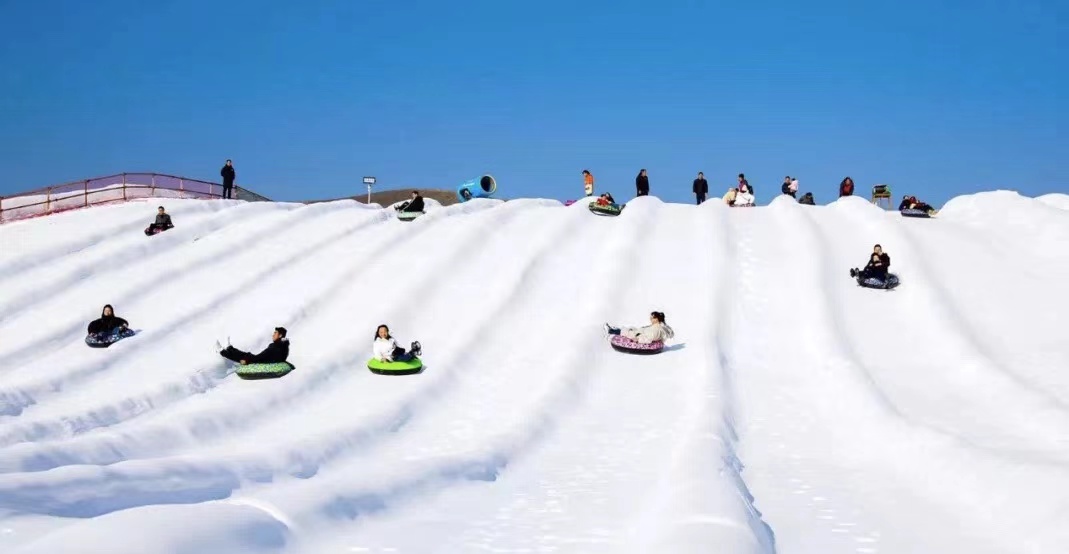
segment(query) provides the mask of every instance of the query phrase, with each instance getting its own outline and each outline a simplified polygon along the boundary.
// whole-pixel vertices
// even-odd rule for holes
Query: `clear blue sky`
[[[840,179],[852,175],[861,191],[880,181],[939,205],[958,194],[1004,187],[1030,195],[1069,191],[1065,160],[1069,157],[1069,3],[1064,0],[907,0],[895,2],[840,0],[727,2],[666,0],[485,1],[333,0],[286,2],[175,0],[0,0],[0,194],[121,171],[152,171],[216,180],[225,158],[234,158],[239,183],[278,200],[314,199],[362,193],[361,176],[376,175],[382,187],[449,187],[489,171],[499,180],[501,196],[568,199],[581,195],[584,167],[596,174],[598,190],[630,199],[639,168],[648,168],[653,194],[667,201],[692,201],[690,181],[702,169],[719,195],[745,171],[762,204],[773,198],[784,175],[796,176],[821,204],[834,199]]]

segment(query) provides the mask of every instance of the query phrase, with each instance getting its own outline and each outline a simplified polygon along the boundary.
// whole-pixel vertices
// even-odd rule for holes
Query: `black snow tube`
[[[864,278],[860,276],[857,277],[857,282],[859,286],[867,288],[890,290],[896,288],[900,283],[899,278],[894,273],[888,273],[887,278],[884,280],[874,277],[870,277]]]
[[[108,333],[90,334],[86,336],[85,341],[88,346],[95,348],[106,348],[122,339],[134,336],[135,332],[129,329],[125,329],[118,333]]]
[[[903,217],[920,218],[930,218],[931,214],[927,211],[915,209],[906,209],[899,211]]]

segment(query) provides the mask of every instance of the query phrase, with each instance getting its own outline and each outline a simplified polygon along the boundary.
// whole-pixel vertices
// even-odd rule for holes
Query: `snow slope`
[[[166,200],[177,228],[151,238],[143,235],[158,199],[87,209],[0,226],[0,551],[7,553],[651,552],[800,553],[1052,553],[1069,551],[1069,288],[1069,216],[1055,198],[1031,199],[1003,191],[955,198],[931,220],[905,219],[850,196],[827,206],[801,206],[781,196],[769,206],[733,211],[714,201],[695,207],[638,197],[616,218],[594,216],[582,202],[566,207],[554,200],[481,200],[433,209],[414,222],[398,222],[392,210],[345,201],[307,205],[240,201]],[[295,372],[279,380],[239,381],[211,347],[216,339],[258,352],[278,324],[288,327]],[[677,337],[657,356],[630,356],[609,349],[602,323],[644,324],[651,310],[664,311]],[[412,376],[378,376],[366,371],[374,328],[386,322],[400,342],[422,341],[426,371]],[[904,284],[892,292],[858,289],[848,275],[879,241]],[[102,351],[84,346],[85,325],[109,302],[140,333]]]

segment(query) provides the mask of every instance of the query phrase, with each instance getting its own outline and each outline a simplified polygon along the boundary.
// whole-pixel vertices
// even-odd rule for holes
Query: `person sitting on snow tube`
[[[98,341],[106,341],[110,336],[123,334],[128,328],[128,322],[122,318],[116,317],[112,306],[110,304],[103,306],[101,317],[89,323],[87,330],[88,334]]]
[[[755,199],[748,184],[744,182],[740,184],[734,201],[733,206],[738,207],[755,206]]]
[[[600,206],[608,206],[616,204],[614,199],[610,194],[606,192],[601,195],[596,201],[596,204]]]
[[[810,205],[815,205],[813,194],[810,192],[806,192],[803,196],[799,201],[799,204]]]
[[[400,212],[423,212],[425,208],[424,200],[417,190],[411,191],[412,199],[396,207],[395,209]]]
[[[219,354],[226,359],[245,365],[252,364],[272,364],[286,362],[289,351],[289,342],[286,337],[287,331],[284,327],[276,327],[273,332],[271,344],[258,354],[254,354],[236,349],[230,345],[223,349],[219,350]],[[217,351],[220,346],[217,341],[216,345]]]
[[[665,323],[665,313],[655,311],[650,314],[650,325],[643,327],[633,327],[619,328],[606,323],[605,326],[609,335],[620,335],[642,344],[649,344],[655,342],[662,342],[666,339],[674,337],[674,330]]]
[[[397,344],[396,340],[391,336],[387,325],[383,324],[378,326],[373,343],[373,353],[375,358],[383,362],[407,362],[421,355],[421,346],[419,342],[415,341],[411,343],[409,351],[407,352]]]
[[[153,224],[146,228],[145,235],[150,236],[174,227],[172,223],[170,215],[166,213],[163,206],[159,206],[157,215]]]
[[[906,210],[917,210],[929,213],[935,210],[931,206],[918,200],[915,196],[904,196],[899,208],[899,212]]]
[[[861,280],[871,278],[875,278],[881,281],[886,281],[890,264],[889,255],[883,252],[881,245],[876,244],[871,255],[868,263],[864,269],[851,268],[850,275]]]

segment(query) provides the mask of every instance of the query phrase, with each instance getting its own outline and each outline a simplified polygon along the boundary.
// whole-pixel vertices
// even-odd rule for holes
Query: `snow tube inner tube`
[[[263,363],[240,365],[236,372],[239,378],[246,380],[269,379],[282,377],[295,369],[295,366],[288,362],[280,362],[278,363]]]
[[[400,361],[384,362],[376,358],[369,360],[367,365],[369,370],[374,373],[382,375],[405,375],[419,373],[423,367],[422,361],[417,356],[409,361]]]
[[[623,208],[623,207],[617,204],[604,205],[600,205],[595,202],[591,202],[588,207],[591,212],[598,215],[607,216],[619,216]]]
[[[400,221],[412,221],[418,217],[424,214],[424,212],[408,212],[402,211],[398,212],[397,216]]]
[[[906,209],[899,211],[903,217],[922,218],[930,218],[931,214],[926,211],[915,209]]]
[[[106,348],[122,339],[134,336],[135,332],[129,329],[126,329],[118,333],[104,334],[90,334],[86,336],[85,343],[89,346],[95,348]]]
[[[664,344],[661,340],[646,344],[635,341],[622,335],[613,335],[610,340],[611,346],[617,351],[636,354],[655,354],[661,352],[664,348]]]
[[[867,288],[891,290],[900,284],[899,278],[895,274],[889,273],[885,281],[875,277],[861,278],[860,275],[857,279],[858,285]]]

